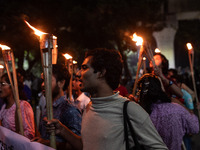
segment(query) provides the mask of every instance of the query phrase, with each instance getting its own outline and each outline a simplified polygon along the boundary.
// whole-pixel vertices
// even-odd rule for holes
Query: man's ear
[[[63,88],[64,84],[65,84],[65,80],[61,80],[63,81],[58,81],[58,86],[59,88]]]
[[[103,69],[102,71],[97,72],[98,79],[99,78],[103,78],[105,76],[106,70],[107,69]]]

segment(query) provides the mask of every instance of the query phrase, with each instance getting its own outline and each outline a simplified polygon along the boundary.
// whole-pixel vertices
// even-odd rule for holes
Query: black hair
[[[161,68],[164,75],[167,75],[169,66],[169,64],[168,60],[164,55],[160,53],[157,53],[153,56],[157,55],[161,56],[161,60],[162,60],[161,64]]]
[[[106,71],[105,75],[105,79],[109,86],[114,90],[118,87],[120,80],[122,72],[123,61],[122,60],[121,54],[116,50],[103,48],[100,48],[96,49],[90,50],[86,53],[85,58],[91,56],[92,56],[91,63],[92,68],[94,69],[94,73],[101,72],[105,69]]]
[[[176,69],[171,68],[167,71],[170,72],[172,72],[174,74],[170,77],[173,78],[177,79],[178,75],[178,73]]]
[[[53,64],[52,67],[52,73],[55,77],[56,78],[56,82],[65,80],[65,85],[63,87],[63,91],[64,91],[68,88],[70,80],[71,75],[70,74],[68,70],[64,64]]]
[[[170,98],[168,97],[166,93],[162,90],[160,81],[157,76],[156,76],[152,74],[144,74],[138,81],[138,87],[139,103],[147,112],[147,113],[151,114],[151,107],[153,103],[157,103],[158,102],[162,103],[171,102]]]
[[[24,85],[22,81],[18,79],[21,77],[17,75],[18,90],[19,94],[19,99],[22,100],[28,100],[28,99],[23,89],[24,89]],[[10,84],[10,81],[7,73],[4,73],[1,78],[1,79],[4,78],[6,82]],[[11,77],[13,80],[13,75],[11,72]]]

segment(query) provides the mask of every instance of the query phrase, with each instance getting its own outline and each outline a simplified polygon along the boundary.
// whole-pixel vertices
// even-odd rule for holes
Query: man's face
[[[98,81],[98,77],[97,73],[94,73],[94,69],[91,66],[91,62],[92,56],[90,56],[86,58],[82,64],[80,72],[81,76],[80,81],[81,79],[82,84],[81,91],[90,93],[91,95],[96,93],[97,88],[98,84],[97,86],[99,79]]]
[[[158,66],[160,66],[162,62],[161,56],[160,55],[156,55],[154,56],[155,64]],[[150,67],[153,67],[152,62],[150,62]]]
[[[53,98],[57,96],[59,93],[59,88],[57,84],[56,79],[53,74],[52,76],[52,96]],[[43,94],[45,94],[45,85],[43,81],[42,86]]]
[[[78,77],[74,77],[76,78],[72,81],[72,89],[76,91],[80,90],[81,86],[80,77],[76,76]]]

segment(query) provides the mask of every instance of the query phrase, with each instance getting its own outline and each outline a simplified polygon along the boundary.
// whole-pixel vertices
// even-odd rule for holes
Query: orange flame
[[[155,51],[155,53],[161,53],[160,49],[156,48]]]
[[[77,64],[77,61],[73,60],[73,64]]]
[[[134,41],[135,41],[137,46],[141,45],[140,46],[143,44],[143,38],[139,36],[138,37],[136,33],[134,33],[132,39]]]
[[[0,43],[0,48],[2,48],[2,50],[10,50],[11,48],[5,45],[1,45]]]
[[[41,31],[32,26],[26,21],[25,22],[33,31],[34,29],[35,34],[39,36],[43,35],[44,34],[48,34],[46,33]]]
[[[64,57],[68,60],[68,59],[72,59],[72,56],[66,53],[67,54],[63,54]]]
[[[191,43],[187,43],[186,45],[189,51],[193,49],[192,44]]]
[[[0,69],[4,69],[4,66],[2,65],[0,65]]]

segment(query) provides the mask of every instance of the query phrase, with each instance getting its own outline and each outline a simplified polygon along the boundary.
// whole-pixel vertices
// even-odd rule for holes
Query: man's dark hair
[[[162,71],[164,75],[167,75],[168,71],[169,65],[168,59],[162,54],[161,53],[157,53],[153,56],[158,55],[160,56],[162,61],[161,64]]]
[[[157,103],[158,102],[162,103],[171,102],[171,101],[164,91],[162,90],[160,81],[157,76],[156,76],[152,74],[144,74],[138,81],[138,94],[140,98],[139,100],[139,104],[147,111],[147,113],[151,114],[151,107],[153,103]]]
[[[68,70],[65,65],[61,64],[53,64],[52,67],[52,73],[55,77],[56,78],[56,82],[65,80],[65,85],[63,87],[63,91],[64,91],[68,88],[70,80],[71,75],[70,74]]]
[[[94,70],[95,74],[97,72],[102,72],[105,68],[106,72],[105,75],[105,79],[109,86],[114,90],[118,87],[120,80],[122,72],[122,68],[123,64],[122,62],[122,58],[118,50],[112,50],[103,48],[99,48],[97,49],[90,50],[86,53],[85,58],[89,56],[92,56],[91,62],[91,66]]]
[[[178,73],[176,69],[171,68],[167,71],[170,72],[172,72],[174,74],[170,77],[173,78],[177,79],[178,75]]]

